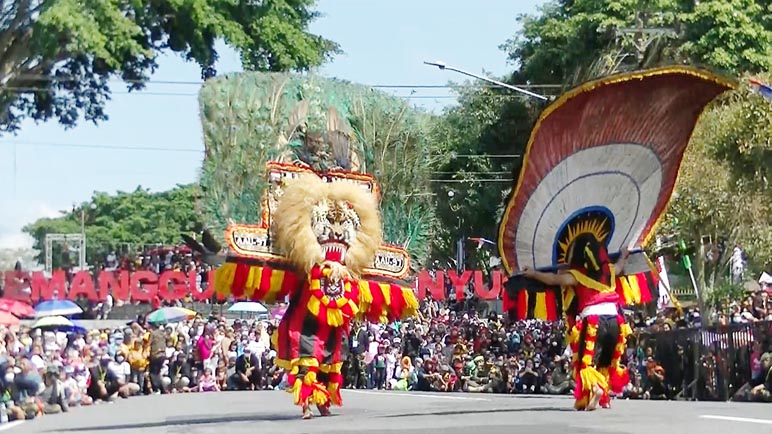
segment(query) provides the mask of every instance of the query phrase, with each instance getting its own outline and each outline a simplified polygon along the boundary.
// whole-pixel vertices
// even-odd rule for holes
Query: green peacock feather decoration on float
[[[220,234],[228,222],[259,223],[261,214],[261,201],[266,185],[266,162],[271,161],[305,164],[320,172],[338,168],[375,175],[382,192],[381,212],[383,216],[385,241],[406,248],[411,254],[414,268],[421,267],[429,255],[437,223],[429,182],[432,167],[439,155],[427,136],[431,116],[409,106],[406,101],[369,87],[334,79],[294,74],[248,72],[228,75],[207,81],[200,92],[199,99],[205,146],[205,155],[200,178],[201,193],[198,207],[207,225]]]

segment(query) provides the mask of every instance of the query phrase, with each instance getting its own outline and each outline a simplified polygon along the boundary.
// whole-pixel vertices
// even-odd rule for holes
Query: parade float
[[[317,173],[340,172],[341,161],[345,159],[350,166],[351,180],[367,183],[377,177],[385,242],[406,248],[410,252],[413,266],[419,269],[429,254],[430,240],[437,225],[429,184],[431,163],[437,158],[426,134],[431,117],[409,106],[407,101],[367,86],[310,75],[250,72],[223,76],[207,81],[199,96],[205,147],[205,156],[200,177],[201,195],[198,205],[205,223],[218,236],[230,222],[267,225],[275,204],[272,198],[278,194],[276,178],[297,175],[297,162]]]

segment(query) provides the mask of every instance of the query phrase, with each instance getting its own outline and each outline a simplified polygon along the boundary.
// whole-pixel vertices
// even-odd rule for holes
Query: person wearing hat
[[[65,395],[65,387],[59,378],[60,374],[60,367],[52,364],[47,367],[44,379],[45,388],[39,397],[43,403],[44,414],[56,414],[62,412],[67,412],[69,409],[68,402]]]

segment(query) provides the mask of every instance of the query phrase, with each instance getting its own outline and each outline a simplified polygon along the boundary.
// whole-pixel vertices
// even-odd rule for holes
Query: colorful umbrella
[[[268,313],[268,309],[260,303],[256,302],[237,302],[228,309],[229,312],[242,313]]]
[[[82,313],[82,309],[75,303],[69,300],[51,300],[42,302],[35,306],[35,317],[40,318],[50,316],[63,316],[76,315]]]
[[[21,321],[16,317],[8,312],[0,311],[0,325],[11,326],[18,325]]]
[[[33,329],[37,328],[50,329],[75,329],[75,325],[72,321],[62,316],[56,315],[54,316],[49,316],[43,317],[36,321],[32,326]]]
[[[194,311],[187,309],[175,307],[164,307],[150,313],[147,318],[147,321],[153,324],[163,324],[183,321],[194,317],[198,314]]]
[[[8,312],[18,317],[35,317],[35,311],[31,305],[17,300],[6,298],[0,298],[0,311]]]
[[[278,308],[273,311],[271,315],[272,319],[279,321],[281,320],[286,313],[288,307],[284,306]]]

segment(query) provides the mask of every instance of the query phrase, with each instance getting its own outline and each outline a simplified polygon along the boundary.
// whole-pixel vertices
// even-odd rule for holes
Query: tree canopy
[[[706,237],[708,251],[717,245],[722,247],[707,265],[708,271],[702,275],[707,279],[704,283],[709,287],[716,281],[718,272],[726,271],[727,261],[735,244],[740,244],[759,269],[772,264],[772,233],[769,229],[772,225],[772,188],[768,185],[766,170],[772,151],[772,133],[765,122],[772,121],[772,103],[745,86],[719,100],[703,114],[683,161],[676,190],[660,233],[667,235],[675,235],[687,241],[694,254],[698,254],[698,248]]]
[[[641,68],[666,63],[684,63],[709,67],[736,74],[772,70],[772,3],[768,0],[703,0],[698,2],[678,0],[551,0],[541,7],[538,14],[520,16],[522,30],[500,47],[508,53],[510,60],[519,66],[515,74],[518,78],[543,83],[573,85],[591,78],[620,70]]]
[[[218,57],[214,42],[222,40],[240,52],[244,69],[271,71],[304,70],[321,64],[339,50],[337,44],[307,31],[309,23],[320,15],[313,8],[315,0],[265,0],[245,1],[225,0],[147,1],[125,0],[100,1],[92,0],[19,0],[3,3],[0,19],[0,133],[18,130],[21,119],[28,117],[43,121],[55,119],[68,128],[82,119],[95,122],[108,119],[103,107],[110,96],[108,79],[119,78],[125,81],[130,91],[142,89],[157,66],[158,55],[165,51],[175,52],[201,66],[204,80],[216,74],[214,67]]]
[[[437,212],[441,222],[441,231],[434,243],[434,259],[447,267],[447,259],[455,257],[456,241],[459,237],[482,237],[492,241],[497,239],[497,224],[502,214],[506,195],[513,184],[513,178],[518,174],[530,130],[537,111],[521,99],[513,96],[509,91],[471,83],[455,87],[460,103],[445,110],[442,117],[435,122],[431,132],[432,140],[440,146],[443,157],[438,163],[434,178],[433,191],[437,197]],[[469,256],[467,266],[475,268],[484,264],[487,257],[486,250],[478,251],[468,249]],[[465,240],[467,247],[473,245]]]
[[[40,251],[37,260],[42,264],[45,260],[45,234],[52,233],[77,234],[81,233],[81,214],[82,212],[87,244],[87,261],[91,264],[101,261],[107,253],[125,251],[130,245],[137,250],[145,246],[154,246],[159,244],[176,245],[180,243],[180,233],[199,232],[202,228],[196,206],[198,188],[194,185],[181,185],[169,191],[154,193],[140,187],[132,192],[119,192],[113,195],[100,192],[95,193],[89,201],[62,212],[62,216],[54,218],[42,218],[24,227],[23,231],[34,238],[34,248]],[[62,265],[62,245],[54,245],[52,261],[55,269]]]

